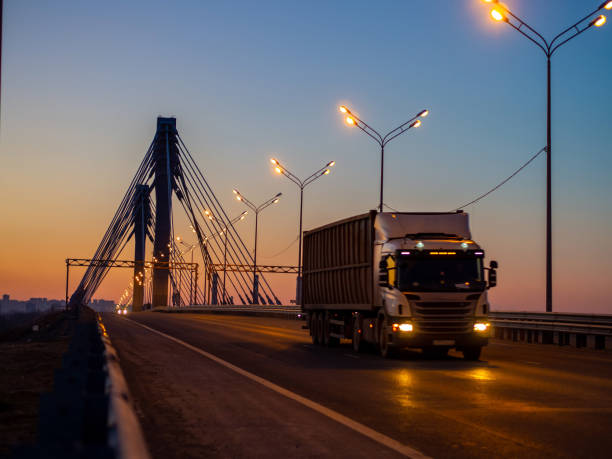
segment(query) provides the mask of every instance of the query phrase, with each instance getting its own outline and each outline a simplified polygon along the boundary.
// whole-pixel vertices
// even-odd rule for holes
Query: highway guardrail
[[[74,322],[74,331],[69,344],[69,349],[62,357],[62,367],[55,371],[53,392],[41,394],[38,439],[36,445],[19,447],[14,454],[14,458],[75,458],[79,457],[130,459],[150,459],[135,413],[132,408],[126,384],[118,364],[117,354],[110,344],[104,327],[94,311],[86,307],[81,307],[68,312]]]
[[[171,313],[200,313],[223,314],[237,314],[255,316],[261,316],[274,317],[299,320],[303,318],[300,306],[290,305],[285,306],[281,305],[194,305],[196,306],[173,307],[158,307],[153,309],[153,311]]]
[[[596,349],[612,349],[612,315],[604,315],[569,313],[548,313],[526,312],[492,311],[490,316],[496,338],[531,343],[565,345],[577,347],[586,347]]]

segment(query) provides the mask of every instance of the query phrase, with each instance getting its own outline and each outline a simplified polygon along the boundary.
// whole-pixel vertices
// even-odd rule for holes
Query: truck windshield
[[[483,275],[482,258],[454,257],[444,257],[431,256],[421,257],[399,256],[397,267],[397,287],[403,291],[472,291],[477,290],[482,291],[485,287]]]

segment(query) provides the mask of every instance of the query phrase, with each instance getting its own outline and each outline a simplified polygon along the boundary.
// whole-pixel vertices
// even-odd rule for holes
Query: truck
[[[313,345],[335,346],[343,339],[351,339],[354,352],[361,352],[367,347],[376,347],[383,357],[389,357],[402,348],[420,348],[427,357],[443,357],[452,349],[460,350],[466,360],[478,360],[492,332],[488,317],[490,307],[486,291],[497,284],[497,262],[493,261],[485,268],[485,252],[471,236],[468,214],[462,211],[438,213],[379,212],[373,211],[345,219],[303,232],[303,270],[301,307],[306,316]]]

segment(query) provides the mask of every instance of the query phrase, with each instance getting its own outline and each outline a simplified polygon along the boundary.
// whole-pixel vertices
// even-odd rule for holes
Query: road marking
[[[131,319],[126,319],[141,327],[166,338],[191,350],[235,372],[272,390],[277,393],[297,402],[385,446],[407,457],[418,459],[431,459],[419,451],[387,436],[322,405],[288,390],[268,380],[258,376],[199,348],[177,338],[145,325]]]

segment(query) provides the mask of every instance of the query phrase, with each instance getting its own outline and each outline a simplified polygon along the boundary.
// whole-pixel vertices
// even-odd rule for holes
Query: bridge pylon
[[[145,272],[145,262],[147,229],[151,217],[150,210],[149,185],[136,185],[134,208],[134,234],[135,246],[133,284],[132,310],[136,312],[142,311],[143,307]]]
[[[154,248],[153,252],[154,260],[152,306],[168,306],[168,292],[169,268],[159,266],[156,262],[170,262],[171,234],[172,194],[174,177],[179,165],[177,130],[175,118],[169,118],[157,117],[157,133],[154,147],[153,160],[155,199],[156,197]]]

